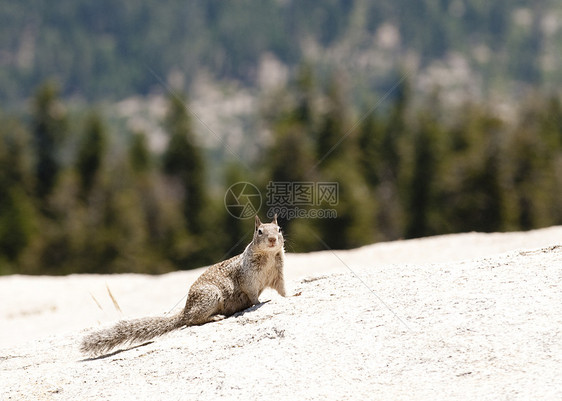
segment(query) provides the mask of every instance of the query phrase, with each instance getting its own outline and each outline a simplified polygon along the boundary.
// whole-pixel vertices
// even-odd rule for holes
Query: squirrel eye
[[[258,229],[258,235],[262,235],[263,233],[262,229]]]

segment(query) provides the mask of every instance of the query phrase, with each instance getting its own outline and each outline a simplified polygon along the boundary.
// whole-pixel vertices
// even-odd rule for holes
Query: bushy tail
[[[144,342],[184,326],[183,311],[176,315],[168,317],[150,317],[131,320],[120,321],[113,327],[93,332],[84,337],[80,346],[80,350],[82,353],[94,356],[105,353],[120,345],[125,344]]]

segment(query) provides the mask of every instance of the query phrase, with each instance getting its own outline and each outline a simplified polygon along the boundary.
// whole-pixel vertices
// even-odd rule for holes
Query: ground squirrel
[[[257,304],[259,296],[266,287],[274,288],[281,296],[286,296],[283,272],[284,260],[284,239],[275,217],[271,223],[263,223],[255,216],[255,229],[252,241],[241,254],[211,266],[194,282],[189,291],[185,308],[176,315],[165,317],[151,317],[122,321],[110,328],[93,332],[84,338],[80,347],[81,352],[94,356],[106,353],[119,345],[144,342],[184,326],[198,325],[219,320]]]

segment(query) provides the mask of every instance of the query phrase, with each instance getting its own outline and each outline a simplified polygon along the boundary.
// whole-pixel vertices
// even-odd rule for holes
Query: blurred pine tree
[[[35,145],[36,159],[36,185],[38,197],[43,200],[50,194],[56,184],[56,180],[60,171],[59,148],[66,135],[67,125],[66,111],[59,99],[59,92],[57,86],[52,82],[47,82],[38,89],[33,100],[32,132]]]
[[[164,126],[169,136],[169,142],[163,158],[163,167],[165,174],[171,177],[181,192],[183,200],[183,213],[189,232],[199,235],[204,229],[205,224],[203,213],[205,205],[208,200],[205,183],[205,169],[202,151],[198,145],[191,124],[191,120],[187,110],[187,104],[185,99],[176,95],[170,95],[168,102],[168,110]]]
[[[151,156],[147,141],[146,134],[142,132],[137,132],[133,134],[129,149],[129,161],[132,168],[134,172],[138,174],[142,174],[151,170],[152,164]]]
[[[413,238],[437,234],[431,217],[438,206],[435,203],[435,189],[437,178],[438,165],[442,158],[438,144],[443,135],[432,111],[428,111],[418,116],[418,123],[417,132],[413,133],[413,153],[412,170],[410,176],[405,202],[406,217],[405,238]]]
[[[84,197],[88,196],[94,186],[96,177],[101,169],[107,146],[107,134],[100,115],[98,113],[93,112],[88,117],[85,123],[84,132],[82,142],[79,147],[76,163],[76,168],[81,180],[82,193]]]
[[[18,260],[23,252],[38,233],[38,216],[32,195],[33,191],[33,172],[30,147],[30,137],[24,126],[15,120],[0,116],[0,274],[6,274],[18,272]]]
[[[339,191],[337,205],[321,204],[317,207],[329,209],[333,208],[337,214],[337,218],[319,218],[311,221],[311,226],[322,239],[323,244],[333,249],[343,249],[362,245],[374,241],[376,229],[373,215],[377,202],[371,195],[361,171],[361,155],[362,149],[359,149],[357,128],[350,125],[351,108],[345,100],[345,95],[341,76],[332,75],[328,83],[326,93],[326,108],[320,119],[317,143],[317,176],[319,181],[337,183]]]
[[[225,257],[230,257],[242,252],[250,241],[253,234],[253,219],[241,219],[233,216],[228,213],[224,201],[221,206],[222,223],[219,225],[224,228],[223,233],[214,233],[217,235],[224,234],[223,245]],[[235,161],[227,164],[224,171],[224,185],[225,191],[233,185],[239,183],[245,182],[254,183],[256,178],[243,170],[242,166]],[[260,218],[264,218],[263,212],[266,200],[262,198]]]

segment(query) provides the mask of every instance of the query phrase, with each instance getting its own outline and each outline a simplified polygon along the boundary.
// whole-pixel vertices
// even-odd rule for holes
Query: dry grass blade
[[[94,302],[95,302],[99,309],[103,311],[103,309],[99,302],[97,300],[91,292],[90,291],[90,295]]]
[[[107,283],[106,282],[106,287],[109,295],[116,309],[121,313],[122,313],[122,311],[117,301],[113,295]]]

